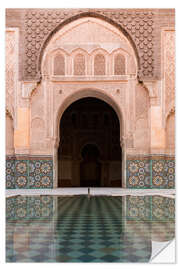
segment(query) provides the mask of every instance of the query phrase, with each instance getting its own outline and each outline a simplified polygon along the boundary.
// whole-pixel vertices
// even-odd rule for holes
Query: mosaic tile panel
[[[32,197],[16,196],[18,197],[7,198],[6,203],[6,219],[9,220],[13,221],[18,220],[30,220],[39,219],[37,220],[44,219],[48,219],[52,217],[53,211],[53,197],[51,196],[36,196]]]
[[[175,218],[175,200],[171,198],[165,197],[156,196],[152,196],[152,208],[151,206],[152,212],[152,220],[165,221],[170,220],[174,220]]]
[[[127,187],[130,188],[149,188],[151,187],[150,176],[150,162],[147,158],[145,161],[145,159],[143,160],[127,160]]]
[[[175,186],[175,161],[173,160],[152,160],[152,188],[174,188]]]
[[[127,196],[126,201],[127,221],[128,220],[151,220],[151,207],[150,209],[151,201],[151,197],[146,196]]]
[[[52,188],[53,186],[53,161],[48,159],[25,160],[21,160],[7,159],[6,162],[6,188],[9,189],[14,189],[23,188],[27,189],[36,188]]]
[[[147,159],[132,159],[127,160],[126,176],[127,186],[129,188],[156,188],[168,189],[175,188],[175,161],[174,159],[159,157],[161,158]]]
[[[14,189],[15,187],[15,160],[11,159],[7,159],[9,160],[6,160],[6,188],[10,189]]]
[[[53,184],[52,182],[53,180],[53,165],[51,160],[30,160],[29,163],[29,187],[32,188],[52,188]]]
[[[15,160],[15,188],[28,188],[28,160]]]
[[[137,220],[156,221],[173,221],[175,218],[175,200],[171,198],[167,197],[157,196],[127,196],[126,199],[126,206],[127,220],[134,220],[139,221]]]

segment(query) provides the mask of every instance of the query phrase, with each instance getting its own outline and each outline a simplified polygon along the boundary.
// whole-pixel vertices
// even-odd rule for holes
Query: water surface
[[[175,234],[175,228],[174,224],[175,214],[175,204],[174,199],[160,196],[124,196],[120,197],[100,196],[89,197],[85,196],[76,196],[72,197],[68,196],[18,196],[6,199],[6,261],[9,262],[150,262],[152,255],[154,256],[161,250],[161,243],[163,248],[165,243],[173,239]],[[153,243],[160,243],[158,250],[153,250]]]

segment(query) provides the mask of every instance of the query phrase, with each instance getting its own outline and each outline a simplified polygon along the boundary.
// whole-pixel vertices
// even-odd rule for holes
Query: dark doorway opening
[[[60,124],[60,143],[58,151],[58,187],[122,187],[122,153],[120,145],[120,123],[117,114],[111,106],[105,102],[99,99],[91,97],[83,98],[71,104],[63,113]]]
[[[85,145],[82,151],[82,154],[83,160],[80,165],[80,186],[89,187],[100,187],[101,185],[101,164],[98,160],[99,156],[99,152],[97,147],[96,146],[91,144],[86,144],[88,145]]]

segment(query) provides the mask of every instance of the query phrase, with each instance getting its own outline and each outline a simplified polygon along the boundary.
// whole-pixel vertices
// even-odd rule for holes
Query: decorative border
[[[174,157],[160,156],[154,156],[149,158],[145,157],[138,158],[132,157],[133,158],[127,160],[126,173],[127,187],[130,188],[156,188],[168,189],[175,188],[175,161]]]
[[[40,188],[53,188],[53,160],[51,159],[33,159],[32,157],[29,159],[15,159],[11,158],[6,160],[6,188],[9,189],[14,189],[23,188],[27,189]]]

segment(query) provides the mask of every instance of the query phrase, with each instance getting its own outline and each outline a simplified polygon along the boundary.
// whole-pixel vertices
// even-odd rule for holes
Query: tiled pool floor
[[[104,196],[94,196],[89,198],[86,196],[75,196],[71,197],[59,196],[47,196],[19,196],[7,198],[6,215],[7,220],[6,225],[6,261],[9,262],[150,262],[152,254],[152,242],[156,241],[159,242],[171,241],[174,237],[175,232],[174,225],[174,199],[160,196],[118,196],[114,197]]]

